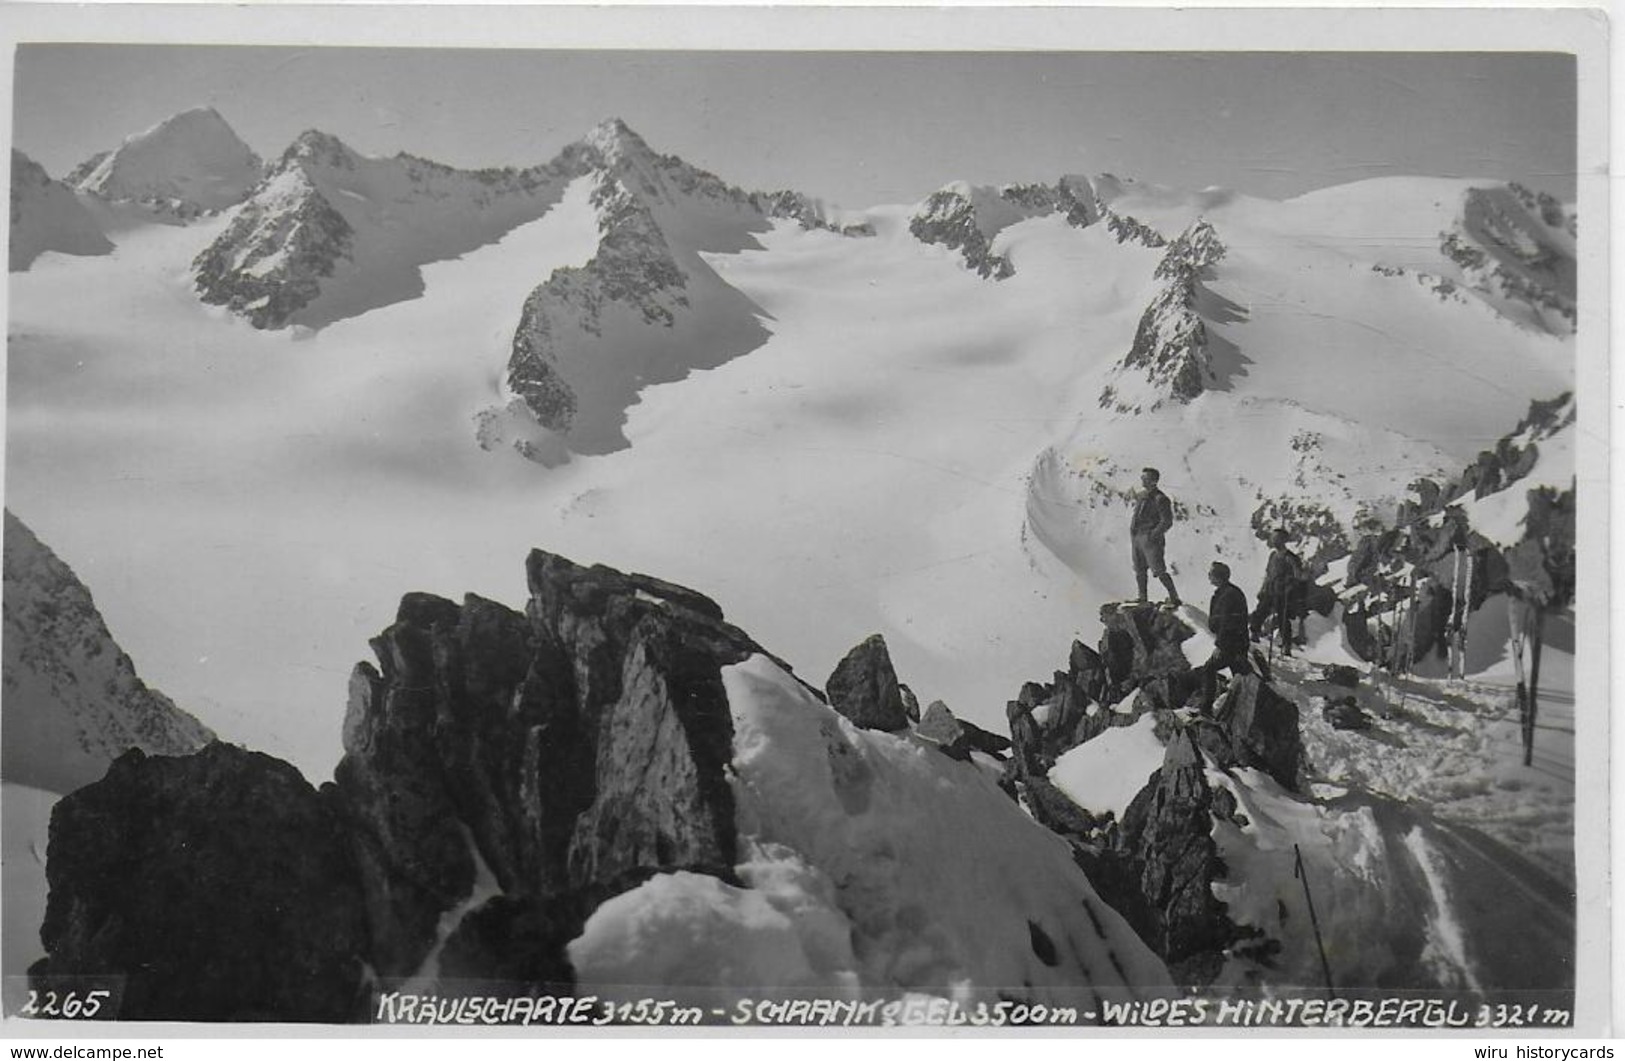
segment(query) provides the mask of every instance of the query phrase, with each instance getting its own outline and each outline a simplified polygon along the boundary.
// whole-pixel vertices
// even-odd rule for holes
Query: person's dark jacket
[[[1303,573],[1302,560],[1293,552],[1283,547],[1279,547],[1271,551],[1258,597],[1261,605],[1267,603],[1272,609],[1297,596]]]
[[[1172,526],[1174,521],[1170,499],[1156,487],[1150,487],[1137,502],[1133,511],[1130,530],[1132,535],[1148,535],[1154,537],[1162,537]]]
[[[1249,619],[1246,597],[1243,591],[1232,583],[1226,582],[1215,589],[1210,602],[1208,623],[1210,632],[1215,636],[1218,650],[1225,654],[1245,654],[1249,643],[1248,631]]]

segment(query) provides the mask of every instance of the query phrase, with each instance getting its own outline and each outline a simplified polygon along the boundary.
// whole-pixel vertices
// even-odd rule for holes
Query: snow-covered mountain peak
[[[592,128],[581,143],[586,167],[600,171],[600,207],[620,196],[621,209],[654,209],[667,215],[664,222],[681,226],[696,212],[717,216],[728,223],[742,221],[748,226],[759,225],[771,211],[772,201],[744,191],[674,155],[656,153],[643,138],[617,117]],[[736,251],[737,237],[711,231],[693,233],[699,246],[721,239],[721,245],[704,249]],[[625,196],[633,196],[639,201],[632,206]]]
[[[1200,277],[1226,255],[1227,251],[1210,222],[1205,218],[1197,218],[1169,245],[1154,274],[1159,279],[1184,282],[1193,277]]]
[[[301,133],[285,151],[279,162],[279,167],[297,164],[335,169],[353,170],[361,157],[336,136],[316,129],[307,129]]]
[[[592,176],[591,202],[600,235],[595,254],[583,266],[558,269],[527,298],[513,341],[507,381],[511,402],[480,413],[477,437],[484,448],[513,445],[530,458],[552,463],[564,436],[576,452],[607,452],[627,445],[621,427],[626,411],[645,387],[681,379],[695,369],[714,368],[759,346],[767,337],[760,309],[719,275],[709,258],[762,248],[757,238],[771,230],[775,219],[792,220],[804,230],[827,230],[850,236],[874,235],[868,224],[844,225],[821,203],[797,191],[748,192],[673,155],[657,154],[623,122],[614,118],[592,129],[583,141],[561,154],[559,164],[580,165]]]
[[[1199,307],[1204,293],[1200,281],[1213,279],[1213,268],[1228,252],[1211,224],[1204,218],[1197,218],[1166,248],[1153,273],[1160,285],[1142,316],[1133,344],[1099,398],[1100,406],[1122,412],[1153,411],[1167,402],[1188,403],[1219,382],[1209,345],[1208,329]]]
[[[633,130],[620,118],[614,117],[600,123],[588,132],[584,138],[585,143],[600,154],[609,166],[617,166],[625,163],[652,162],[657,156],[640,135]]]
[[[14,271],[27,269],[39,255],[48,251],[77,255],[96,255],[108,253],[113,247],[92,216],[67,185],[50,177],[43,167],[23,153],[12,149],[11,220],[8,268]]]
[[[221,209],[242,201],[261,177],[262,162],[215,109],[202,107],[182,112],[128,139],[85,172],[82,166],[77,188],[108,200],[131,200],[187,216]]]

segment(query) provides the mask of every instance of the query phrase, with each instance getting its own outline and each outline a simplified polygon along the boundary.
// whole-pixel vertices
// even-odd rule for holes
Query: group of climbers
[[[1290,656],[1294,642],[1293,619],[1302,617],[1304,606],[1304,564],[1288,546],[1289,535],[1281,528],[1271,534],[1271,551],[1255,609],[1249,612],[1245,593],[1230,581],[1231,569],[1223,561],[1214,561],[1207,574],[1214,589],[1208,612],[1208,626],[1217,643],[1211,656],[1201,667],[1203,705],[1211,706],[1215,698],[1218,672],[1228,670],[1233,677],[1253,670],[1248,658],[1251,642],[1263,637],[1267,622],[1284,655]],[[1160,472],[1147,466],[1141,473],[1142,490],[1133,507],[1130,530],[1133,563],[1139,603],[1147,603],[1148,575],[1155,575],[1167,591],[1167,605],[1177,607],[1182,603],[1164,560],[1165,535],[1174,523],[1172,502],[1159,488]]]

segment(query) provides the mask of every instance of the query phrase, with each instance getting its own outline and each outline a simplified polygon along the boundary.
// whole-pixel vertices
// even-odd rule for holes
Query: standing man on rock
[[[1249,639],[1249,615],[1245,593],[1229,581],[1230,569],[1225,563],[1216,561],[1210,566],[1209,579],[1215,588],[1210,602],[1208,626],[1216,641],[1215,649],[1207,661],[1200,666],[1203,713],[1209,713],[1216,698],[1217,673],[1227,668],[1234,677],[1252,672],[1248,661]]]
[[[1168,604],[1177,607],[1182,602],[1165,565],[1164,556],[1165,533],[1173,524],[1172,502],[1159,488],[1160,473],[1156,468],[1145,467],[1141,476],[1142,491],[1134,507],[1130,527],[1134,570],[1139,602],[1147,602],[1148,571],[1156,576],[1168,592]]]
[[[1303,564],[1300,558],[1288,548],[1289,537],[1286,530],[1277,528],[1271,535],[1272,550],[1267,563],[1264,579],[1259,591],[1257,607],[1251,618],[1252,637],[1256,638],[1262,635],[1266,621],[1274,616],[1274,634],[1279,637],[1283,655],[1290,657],[1294,640],[1292,622],[1301,610]]]

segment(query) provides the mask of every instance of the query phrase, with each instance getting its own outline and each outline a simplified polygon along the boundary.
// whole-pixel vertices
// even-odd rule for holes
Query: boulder
[[[1011,740],[990,732],[958,718],[940,701],[932,701],[915,731],[918,735],[934,742],[951,758],[968,761],[972,751],[978,751],[1000,760],[1012,746]]]
[[[1096,702],[1101,702],[1106,694],[1110,679],[1106,665],[1100,654],[1080,641],[1074,640],[1069,656],[1069,676],[1073,684],[1086,696]]]
[[[1104,627],[1099,654],[1107,674],[1106,703],[1115,703],[1153,677],[1185,672],[1192,669],[1180,646],[1196,632],[1175,613],[1154,605],[1128,604],[1108,604],[1101,607],[1100,617]]]
[[[368,936],[360,874],[329,793],[318,793],[289,764],[218,742],[180,757],[148,756],[134,749],[115,761],[104,778],[65,797],[53,811],[47,865],[50,894],[41,936],[48,956],[33,969],[36,985],[47,990],[72,978],[115,976],[124,979],[116,1017],[129,1020],[220,1021],[348,1021],[365,1011],[364,965]]]
[[[861,728],[894,732],[906,729],[909,721],[897,679],[884,639],[877,634],[869,637],[849,652],[837,666],[826,683],[826,691],[830,704],[835,710]]]
[[[1226,735],[1233,762],[1219,761],[1221,768],[1236,765],[1253,767],[1264,771],[1285,788],[1296,790],[1298,769],[1303,757],[1298,705],[1253,675],[1243,675],[1233,681],[1214,711],[1213,719]]]
[[[1026,806],[1036,820],[1054,832],[1068,838],[1090,840],[1109,822],[1111,816],[1101,817],[1078,805],[1060,789],[1045,778],[1028,778],[1023,785]]]
[[[1019,700],[1008,702],[1006,712],[1013,748],[1012,763],[1018,776],[1041,776],[1047,772],[1048,764],[1042,760],[1041,747],[1043,730],[1033,716],[1031,705]]]

